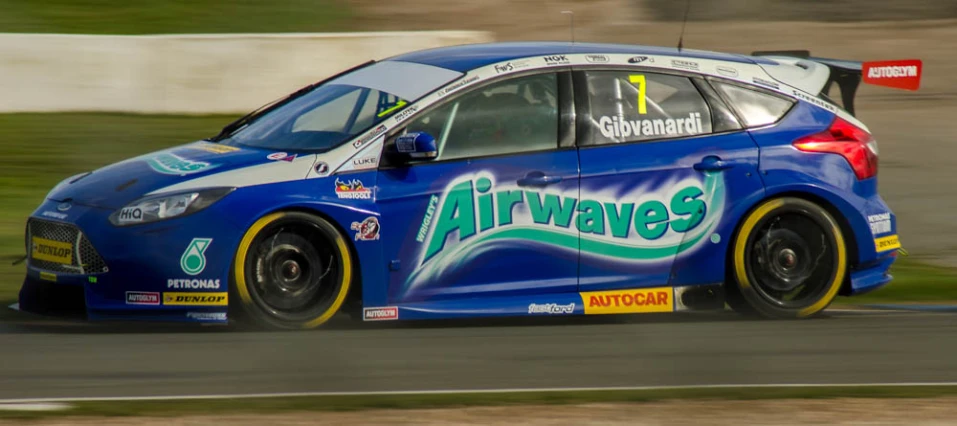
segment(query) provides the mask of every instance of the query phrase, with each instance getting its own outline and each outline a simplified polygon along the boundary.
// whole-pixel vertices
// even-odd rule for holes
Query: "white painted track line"
[[[675,386],[592,387],[548,388],[485,389],[440,390],[388,391],[362,392],[308,392],[196,395],[144,396],[88,397],[69,397],[14,399],[1,399],[0,404],[32,404],[77,402],[142,401],[207,400],[230,399],[309,397],[364,396],[440,395],[459,394],[522,393],[598,392],[603,391],[649,391],[695,389],[748,389],[771,388],[824,388],[847,387],[930,387],[957,386],[957,382],[903,382],[901,383],[825,383],[821,384],[805,383],[777,384],[722,384]]]

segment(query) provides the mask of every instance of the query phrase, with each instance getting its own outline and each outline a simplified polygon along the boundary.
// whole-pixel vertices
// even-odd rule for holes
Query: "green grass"
[[[110,114],[79,114],[0,114],[0,242],[0,303],[15,300],[24,272],[24,265],[10,266],[13,259],[24,254],[23,233],[25,220],[55,184],[68,176],[100,167],[122,159],[192,141],[214,134],[234,116],[157,116]],[[895,279],[891,285],[867,295],[838,299],[840,303],[926,302],[957,301],[957,270],[926,265],[906,257],[900,259],[892,269]]]
[[[636,403],[677,399],[758,400],[791,398],[812,399],[855,398],[919,398],[957,395],[957,386],[837,386],[833,387],[713,388],[687,388],[642,390],[473,393],[449,394],[335,396],[198,400],[75,402],[68,411],[34,412],[0,411],[0,418],[32,418],[62,416],[151,416],[170,417],[177,416],[251,413],[264,414],[295,411],[351,411],[371,409],[406,409],[447,408],[477,406],[506,406],[604,403]]]
[[[859,304],[909,302],[916,303],[957,302],[957,269],[936,266],[923,263],[910,257],[900,257],[891,268],[891,273],[895,279],[889,285],[870,293],[858,296],[841,298],[837,301],[841,303]]]
[[[137,155],[192,141],[216,134],[221,127],[236,117],[229,116],[202,116],[198,117],[107,114],[0,114],[0,203],[3,207],[0,211],[0,301],[14,300],[25,272],[24,264],[11,266],[12,259],[25,254],[23,234],[26,219],[40,203],[48,191],[58,182],[67,177]]]
[[[210,33],[263,32],[311,32],[350,31],[352,13],[345,0],[246,0],[236,1],[214,0],[0,0],[0,32],[104,34]]]

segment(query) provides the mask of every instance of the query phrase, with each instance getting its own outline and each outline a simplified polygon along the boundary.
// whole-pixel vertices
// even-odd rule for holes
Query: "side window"
[[[580,141],[582,145],[596,145],[690,136],[712,132],[712,120],[710,108],[690,79],[685,77],[633,71],[587,71],[586,76],[590,116],[584,137]]]
[[[423,131],[435,136],[438,149],[438,160],[465,158],[555,149],[558,145],[558,84],[556,74],[541,74],[511,79],[496,83],[471,91],[412,121],[406,128],[407,132]]]
[[[790,110],[794,103],[792,100],[735,85],[715,81],[711,82],[726,98],[748,127],[762,126],[775,123],[780,119]]]

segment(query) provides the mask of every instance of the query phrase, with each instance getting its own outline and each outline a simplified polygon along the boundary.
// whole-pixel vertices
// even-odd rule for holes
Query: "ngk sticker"
[[[862,70],[863,78],[864,83],[882,86],[915,91],[919,89],[922,70],[922,61],[918,60],[898,60],[894,61],[864,62]]]

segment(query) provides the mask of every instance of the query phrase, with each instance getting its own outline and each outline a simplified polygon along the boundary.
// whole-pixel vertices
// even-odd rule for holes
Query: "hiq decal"
[[[435,280],[446,271],[465,264],[492,246],[510,245],[580,252],[582,257],[599,257],[621,262],[660,262],[691,249],[708,238],[717,226],[724,208],[725,192],[723,177],[720,173],[697,174],[681,179],[629,188],[620,183],[616,187],[592,191],[582,187],[565,192],[523,188],[510,184],[499,185],[491,172],[481,172],[476,174],[460,176],[452,181],[437,200],[433,197],[428,204],[416,239],[419,243],[419,259],[406,284],[407,290]]]

